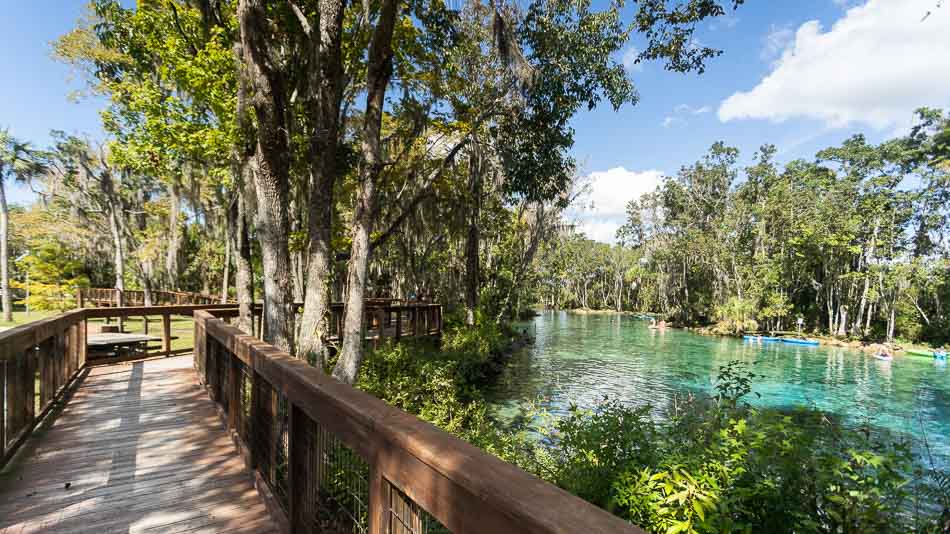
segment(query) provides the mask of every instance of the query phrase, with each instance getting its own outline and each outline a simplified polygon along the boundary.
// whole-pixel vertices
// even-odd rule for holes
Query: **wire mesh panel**
[[[215,369],[217,373],[216,382],[218,396],[217,400],[222,407],[225,414],[229,413],[230,397],[228,393],[228,387],[231,368],[229,364],[230,356],[219,343],[217,344],[215,352],[216,361],[216,365]]]
[[[369,466],[362,458],[321,425],[299,412],[295,412],[294,434],[297,441],[294,450],[295,458],[294,477],[302,476],[308,479],[306,495],[299,496],[301,500],[300,522],[315,532],[340,533],[368,533],[369,477]]]
[[[286,399],[275,390],[264,380],[256,376],[253,381],[253,401],[256,405],[249,439],[257,464],[258,471],[286,511],[289,507],[288,496],[289,469],[288,462],[288,433],[289,417]]]
[[[389,495],[388,504],[388,518],[385,531],[390,534],[450,534],[449,530],[440,523],[404,493],[396,487],[386,483]]]
[[[232,392],[233,402],[236,402],[234,429],[242,439],[247,443],[251,430],[252,390],[252,373],[242,361],[225,353],[228,357],[231,363],[231,367],[230,371],[235,373],[236,384],[235,382],[236,391]]]

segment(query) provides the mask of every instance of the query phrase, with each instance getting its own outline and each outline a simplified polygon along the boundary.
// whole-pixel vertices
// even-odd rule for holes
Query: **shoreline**
[[[924,357],[910,354],[907,351],[914,350],[933,351],[938,349],[918,345],[895,342],[889,343],[881,341],[866,342],[857,340],[843,340],[836,337],[819,334],[802,333],[800,337],[818,341],[820,346],[845,348],[870,353],[876,353],[883,349],[892,351],[896,357]],[[646,318],[658,315],[647,312],[638,312],[623,310],[580,308],[570,309],[534,308],[537,312],[546,311],[562,311],[573,314],[582,315],[610,315],[633,316]],[[741,340],[744,335],[767,335],[765,334],[731,333],[724,333],[713,330],[714,325],[706,326],[681,326],[673,324],[668,324],[667,328],[684,330],[700,335],[708,336],[729,337]],[[787,337],[799,337],[796,333]]]

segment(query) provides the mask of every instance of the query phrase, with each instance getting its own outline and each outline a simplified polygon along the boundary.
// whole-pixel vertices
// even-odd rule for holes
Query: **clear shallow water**
[[[759,375],[752,389],[762,397],[748,396],[751,404],[773,407],[811,406],[842,417],[845,422],[859,424],[869,420],[873,425],[920,438],[925,435],[939,465],[950,465],[950,378],[946,364],[911,356],[884,363],[861,351],[821,346],[815,347],[777,343],[753,343],[731,338],[709,337],[673,329],[661,332],[647,328],[648,322],[627,316],[570,314],[565,312],[547,311],[524,326],[536,335],[536,344],[514,358],[489,395],[496,414],[507,422],[521,415],[524,403],[542,398],[541,404],[554,414],[564,414],[571,402],[590,407],[606,395],[633,405],[649,405],[659,414],[677,393],[698,392],[712,393],[719,367],[735,359],[753,363],[752,370]]]

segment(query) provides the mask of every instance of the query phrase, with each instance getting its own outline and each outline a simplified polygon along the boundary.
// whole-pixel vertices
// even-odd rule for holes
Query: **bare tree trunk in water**
[[[293,306],[288,235],[289,231],[289,151],[286,122],[286,82],[283,73],[273,68],[270,56],[275,53],[268,42],[267,12],[261,0],[239,0],[237,13],[240,26],[242,64],[240,70],[241,81],[249,90],[248,98],[257,119],[255,191],[257,196],[258,220],[257,228],[262,249],[266,328],[261,338],[281,349],[292,353],[294,349]]]
[[[8,241],[9,237],[9,211],[5,193],[5,186],[0,180],[0,291],[2,291],[2,308],[4,321],[8,322],[12,322],[13,318],[12,311],[12,299],[10,294],[9,261]]]
[[[298,356],[307,359],[319,369],[324,370],[326,356],[323,339],[326,329],[325,320],[330,301],[329,285],[332,256],[330,246],[333,204],[333,190],[337,177],[337,151],[339,140],[339,119],[343,88],[342,51],[341,47],[343,15],[345,2],[341,0],[320,0],[319,54],[318,67],[310,69],[313,77],[319,74],[319,80],[310,79],[317,87],[311,89],[311,99],[308,103],[308,116],[313,128],[309,149],[311,163],[311,193],[308,216],[309,236],[306,288],[298,349]]]
[[[351,255],[348,267],[347,280],[348,284],[341,353],[332,375],[343,382],[351,384],[355,382],[363,354],[363,333],[365,279],[370,250],[369,236],[373,229],[376,200],[376,183],[384,164],[381,157],[380,134],[385,93],[392,73],[392,39],[397,11],[397,0],[384,0],[370,48],[367,76],[367,98],[361,150],[363,157],[358,197],[356,203],[353,226]]]

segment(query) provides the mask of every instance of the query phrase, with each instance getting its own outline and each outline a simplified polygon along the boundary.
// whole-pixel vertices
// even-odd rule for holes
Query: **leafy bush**
[[[52,241],[42,244],[30,253],[17,260],[17,267],[26,274],[24,281],[11,280],[11,287],[22,291],[24,298],[16,302],[33,310],[48,311],[65,311],[77,307],[76,290],[81,287],[89,287],[88,277],[82,273],[83,265],[78,259],[74,259],[66,248],[60,242]]]
[[[554,483],[653,532],[904,532],[939,529],[939,513],[946,509],[948,484],[929,483],[921,466],[914,463],[909,443],[866,429],[847,429],[817,412],[802,410],[790,413],[752,408],[740,400],[749,393],[753,375],[735,361],[721,368],[716,398],[681,398],[672,411],[654,422],[647,409],[627,407],[610,399],[585,412],[573,408],[566,417],[556,422],[547,436],[555,467],[548,477]]]

